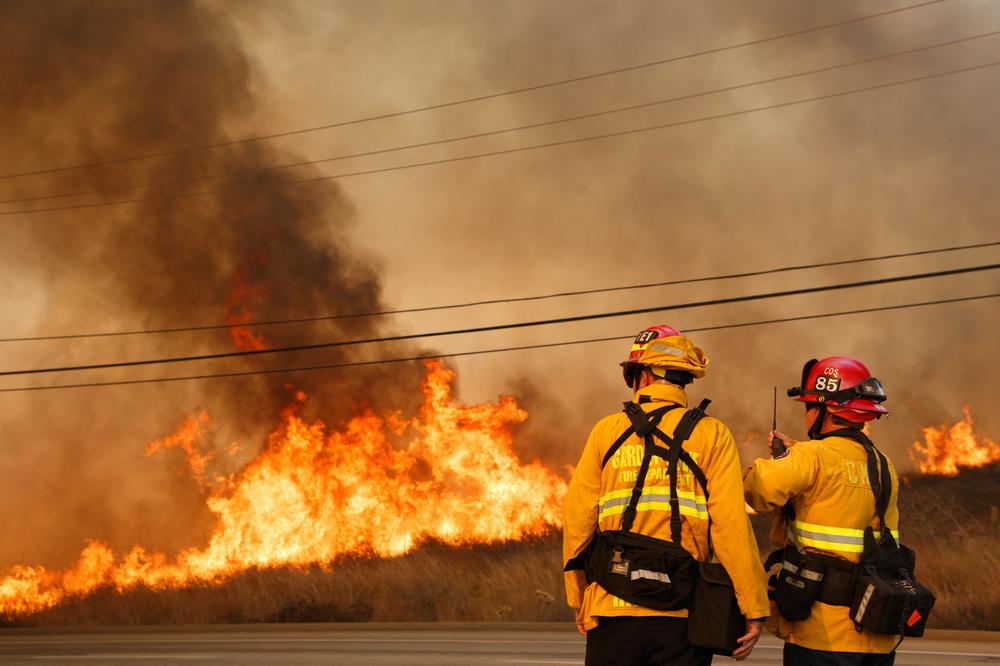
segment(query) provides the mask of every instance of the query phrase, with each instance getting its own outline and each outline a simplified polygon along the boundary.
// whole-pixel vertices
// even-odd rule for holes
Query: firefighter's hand
[[[784,453],[785,449],[790,448],[793,444],[792,440],[787,435],[775,430],[768,433],[768,444],[772,457],[777,457]],[[776,452],[775,449],[776,443],[780,450]]]
[[[746,625],[747,633],[738,639],[739,646],[733,653],[732,658],[737,661],[741,661],[747,658],[751,653],[754,647],[761,635],[765,620],[761,619],[756,620],[748,620]]]
[[[576,610],[575,617],[576,625],[578,630],[582,635],[586,636],[587,632],[584,625],[583,611],[582,607]]]

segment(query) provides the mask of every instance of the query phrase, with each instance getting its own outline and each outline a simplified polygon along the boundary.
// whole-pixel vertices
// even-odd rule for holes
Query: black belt
[[[830,565],[827,566],[817,599],[819,601],[826,604],[838,606],[851,606],[853,599],[853,590],[855,578],[855,566],[845,562],[851,566],[850,572],[842,570]]]
[[[823,580],[816,600],[829,605],[842,606],[851,606],[853,601],[853,588],[858,566],[852,563],[836,557],[810,551],[811,556],[818,558],[823,564]],[[765,567],[768,571],[776,564],[784,563],[784,549],[773,551],[765,561]]]

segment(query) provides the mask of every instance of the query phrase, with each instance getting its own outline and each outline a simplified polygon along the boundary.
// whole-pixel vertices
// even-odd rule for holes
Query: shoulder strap
[[[668,474],[670,481],[670,519],[671,541],[679,545],[681,540],[681,516],[677,491],[677,469],[679,460],[683,460],[698,480],[708,499],[707,480],[701,469],[682,445],[688,439],[699,422],[706,415],[705,411],[710,403],[710,399],[703,399],[699,406],[685,412],[671,436],[667,436],[659,428],[653,429],[653,434],[667,445],[668,449],[653,446],[650,437],[650,447],[654,453],[668,459]]]
[[[689,453],[680,446],[689,438],[698,422],[706,416],[706,410],[711,401],[710,399],[703,399],[698,407],[687,411],[682,417],[671,437],[666,436],[662,431],[657,428],[652,433],[670,448],[675,441],[678,445],[678,458],[688,466],[701,486],[707,498],[708,497],[707,478],[701,468],[697,464]],[[669,461],[669,451],[661,447],[655,447],[655,453]]]
[[[682,418],[673,434],[673,439],[680,444],[688,439],[699,421],[706,416],[706,411],[712,400],[706,398],[701,401],[697,407],[688,410]]]
[[[630,401],[624,403],[625,407],[623,411],[629,416],[631,424],[616,440],[609,448],[602,460],[601,466],[602,470],[627,439],[633,434],[637,434],[636,427],[637,420],[646,430],[646,425],[641,424],[643,420],[648,425],[648,429],[653,429],[667,412],[679,406],[669,405],[652,410],[648,414],[635,403]],[[640,435],[640,438],[645,438],[645,433]]]
[[[892,484],[888,461],[885,456],[862,431],[852,428],[846,428],[824,434],[819,438],[823,439],[835,436],[850,439],[862,445],[866,451],[869,482],[873,493],[880,527],[880,541],[885,541],[888,530],[885,519],[885,515],[891,498]]]
[[[623,517],[622,529],[626,532],[630,531],[637,513],[637,507],[643,491],[646,477],[651,459],[654,454],[650,432],[654,430],[664,415],[678,406],[672,404],[653,410],[648,414],[634,402],[625,402],[624,410],[632,423],[626,431],[612,446],[602,462],[602,468],[624,442],[630,434],[634,433],[642,437],[644,441],[644,454],[631,495],[630,501],[625,510]]]

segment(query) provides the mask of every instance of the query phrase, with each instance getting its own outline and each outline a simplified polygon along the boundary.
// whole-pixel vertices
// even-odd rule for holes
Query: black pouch
[[[675,610],[688,607],[695,583],[696,565],[694,558],[682,547],[671,542],[640,534],[615,530],[596,533],[586,564],[587,581],[596,581],[609,593],[631,603],[658,610]]]
[[[720,562],[701,562],[698,566],[698,576],[693,597],[693,603],[689,614],[687,634],[689,642],[700,647],[707,648],[715,654],[730,656],[738,646],[737,640],[746,633],[746,621],[740,610],[731,578]]]
[[[931,591],[913,579],[900,577],[890,578],[874,575],[867,575],[859,577],[854,601],[850,609],[852,619],[859,630],[893,635],[900,634],[910,637],[918,637],[923,635],[927,619],[935,601],[935,597]]]
[[[850,609],[850,615],[858,631],[919,637],[923,635],[927,619],[935,602],[935,596],[930,590],[915,580],[912,574],[915,566],[915,554],[910,548],[897,545],[891,534],[887,532],[881,543],[876,542],[871,527],[865,530],[865,550],[862,556],[862,574],[858,577],[854,592],[854,599]]]
[[[781,569],[778,573],[774,591],[774,598],[781,616],[790,621],[799,621],[808,618],[822,586],[825,570],[825,566],[821,559],[806,552],[799,552],[795,546],[789,544],[784,550]]]

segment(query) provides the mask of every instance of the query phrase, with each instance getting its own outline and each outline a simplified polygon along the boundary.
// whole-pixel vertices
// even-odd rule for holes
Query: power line
[[[546,294],[474,301],[452,304],[367,312],[271,320],[249,321],[237,324],[219,324],[122,331],[0,338],[0,343],[45,341],[174,333],[294,324],[367,317],[456,309],[476,306],[536,301],[564,297],[689,284],[720,280],[754,277],[801,270],[847,265],[893,259],[936,254],[955,251],[1000,246],[1000,240],[980,243],[882,255],[870,257],[804,264],[752,271],[621,286],[558,292]]]
[[[498,348],[460,352],[419,355],[407,357],[296,367],[197,375],[44,386],[3,388],[0,393],[25,392],[147,384],[277,374],[389,364],[517,351],[532,350],[602,342],[627,340],[634,338],[634,333],[628,335]],[[954,303],[975,301],[1000,297],[1000,292],[982,295],[843,311],[702,327],[686,329],[688,333],[703,332],[836,317]]]
[[[541,149],[569,145],[654,131],[752,114],[759,112],[794,106],[889,88],[997,66],[1000,60],[981,64],[859,88],[734,111],[643,127],[543,143],[448,158],[321,176],[291,181],[287,184],[303,184],[397,171]],[[0,212],[0,216],[22,215],[123,205],[153,201],[175,200],[241,190],[246,185],[236,185],[231,187],[103,202]]]
[[[457,142],[567,123],[704,97],[837,70],[932,50],[998,35],[1000,30],[988,32],[858,60],[705,91],[561,118],[447,138],[424,141],[405,145],[365,151],[324,158],[263,167],[263,171],[280,170],[371,156]],[[234,174],[219,173],[213,174],[107,188],[94,189],[0,200],[0,204],[20,203],[98,194],[104,194],[225,178]]]
[[[770,42],[852,24],[941,3],[945,0],[930,0],[923,2],[814,27],[734,44],[590,74],[441,103],[294,130],[262,135],[198,146],[114,159],[0,175],[0,180],[61,172],[77,169],[118,164],[149,159],[185,154],[319,131],[435,110],[558,86],[643,69]]]
[[[22,375],[102,369],[211,360],[332,348],[366,344],[505,330],[610,318],[633,315],[709,306],[831,291],[971,273],[999,269],[1000,264],[990,264],[917,274],[913,274],[830,285],[707,300],[618,311],[597,313],[523,322],[500,324],[459,329],[354,340],[338,341],[252,350],[246,350],[178,357],[172,357],[71,366],[1,371],[0,376]]]

